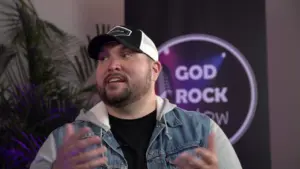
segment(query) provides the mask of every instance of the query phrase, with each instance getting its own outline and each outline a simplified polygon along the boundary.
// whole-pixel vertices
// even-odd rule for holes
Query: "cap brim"
[[[114,41],[119,43],[122,44],[128,48],[129,48],[138,52],[142,52],[139,48],[131,44],[124,39],[123,39],[119,37],[114,36],[106,34],[102,35],[100,35],[93,38],[90,42],[88,46],[88,53],[91,58],[98,60],[98,57],[99,53],[103,47],[105,45],[110,42],[112,42]]]

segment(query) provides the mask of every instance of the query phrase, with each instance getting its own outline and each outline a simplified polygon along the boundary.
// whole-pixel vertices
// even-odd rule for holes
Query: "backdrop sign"
[[[166,42],[159,48],[160,60],[163,65],[163,72],[158,81],[157,93],[163,97],[167,97],[170,101],[187,110],[195,110],[205,114],[212,118],[219,124],[230,139],[233,144],[242,136],[249,126],[255,113],[257,98],[256,80],[251,67],[243,54],[235,47],[224,40],[213,36],[202,34],[188,34],[171,39]],[[239,96],[243,92],[243,97]]]
[[[259,0],[253,0],[248,2],[236,0],[230,1],[210,1],[188,0],[184,1],[164,0],[131,0],[125,2],[125,24],[142,29],[155,43],[159,49],[160,61],[163,66],[163,70],[157,82],[156,91],[159,96],[166,97],[172,102],[184,109],[197,111],[205,114],[212,118],[223,130],[232,143],[244,169],[260,168],[271,169],[270,160],[269,127],[267,69],[265,6],[265,1]]]

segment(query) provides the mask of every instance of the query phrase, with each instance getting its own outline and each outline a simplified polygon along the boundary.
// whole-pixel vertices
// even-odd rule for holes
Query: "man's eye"
[[[130,52],[124,52],[123,55],[123,57],[129,57],[133,54]]]

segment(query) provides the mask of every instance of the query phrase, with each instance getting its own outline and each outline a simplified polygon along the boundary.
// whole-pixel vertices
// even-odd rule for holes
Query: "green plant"
[[[52,130],[69,121],[73,121],[81,108],[89,108],[93,105],[90,101],[93,95],[97,94],[95,84],[89,84],[87,81],[95,71],[96,66],[96,62],[87,56],[87,49],[84,43],[82,43],[75,37],[63,31],[51,23],[40,18],[30,0],[15,0],[9,3],[0,2],[0,5],[6,10],[0,11],[2,28],[5,28],[9,42],[0,46],[0,141],[0,158],[6,159],[1,164],[9,168],[26,168],[33,159],[40,145]],[[110,25],[104,25],[100,28],[97,24],[96,26],[97,34],[103,33],[109,29]],[[19,163],[13,161],[18,159]]]

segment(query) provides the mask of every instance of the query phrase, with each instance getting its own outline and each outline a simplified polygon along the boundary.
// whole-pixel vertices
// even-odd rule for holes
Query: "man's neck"
[[[141,98],[135,102],[132,103],[124,107],[120,108],[118,108],[107,106],[107,109],[110,115],[114,116],[118,118],[125,119],[135,119],[140,118],[147,115],[152,112],[156,109],[156,95],[154,94],[150,95],[146,95]]]

